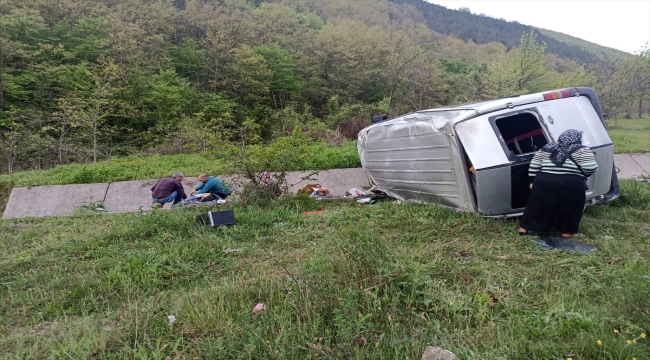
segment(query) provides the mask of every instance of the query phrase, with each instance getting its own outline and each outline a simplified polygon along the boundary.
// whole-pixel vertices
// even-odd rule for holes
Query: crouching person
[[[222,199],[224,199],[231,194],[231,190],[229,186],[223,181],[217,177],[209,176],[205,174],[198,175],[198,179],[201,183],[195,189],[191,194],[192,195],[210,194],[215,195]]]
[[[152,194],[152,200],[156,207],[162,208],[165,203],[172,202],[174,206],[187,197],[185,193],[181,182],[184,180],[184,174],[180,172],[174,174],[171,178],[165,178],[161,179],[151,188]]]

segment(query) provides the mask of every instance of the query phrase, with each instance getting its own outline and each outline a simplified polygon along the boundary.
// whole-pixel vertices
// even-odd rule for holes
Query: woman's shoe
[[[582,238],[585,236],[581,233],[577,233],[570,236],[564,236],[564,234],[561,235],[562,238],[568,238],[566,239],[577,238]]]

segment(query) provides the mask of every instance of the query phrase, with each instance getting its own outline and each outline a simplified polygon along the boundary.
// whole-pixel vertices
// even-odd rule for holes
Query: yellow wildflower
[[[632,343],[636,344],[637,343],[637,339],[633,339],[632,342]]]
[[[630,340],[625,341],[628,343],[626,344],[632,344],[632,341]]]
[[[616,334],[620,334],[619,330],[615,329],[614,331]]]
[[[645,339],[646,337],[646,333],[642,333],[641,332],[640,337]]]
[[[597,344],[600,346],[602,346],[602,344],[603,344],[601,340],[597,340]]]
[[[573,360],[573,358],[569,358],[571,357],[567,358],[567,360]]]

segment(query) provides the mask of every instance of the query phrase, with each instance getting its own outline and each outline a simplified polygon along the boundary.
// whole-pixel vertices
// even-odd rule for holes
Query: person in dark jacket
[[[595,173],[598,168],[593,152],[587,147],[582,144],[582,132],[571,129],[561,134],[556,142],[548,144],[536,153],[530,164],[529,175],[533,180],[530,194],[526,208],[520,222],[519,234],[523,235],[530,231],[545,233],[558,232],[565,238],[582,237],[578,230],[585,204],[588,177]]]
[[[165,203],[173,202],[173,206],[177,204],[183,199],[187,199],[187,195],[185,194],[182,182],[184,178],[184,174],[180,172],[174,174],[171,178],[165,178],[161,179],[151,188],[152,194],[152,201],[157,207],[162,208]]]

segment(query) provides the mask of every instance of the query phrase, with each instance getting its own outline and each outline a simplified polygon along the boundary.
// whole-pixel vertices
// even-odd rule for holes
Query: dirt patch
[[[0,214],[3,214],[6,207],[8,203],[9,197],[14,186],[14,184],[9,182],[0,182]]]

